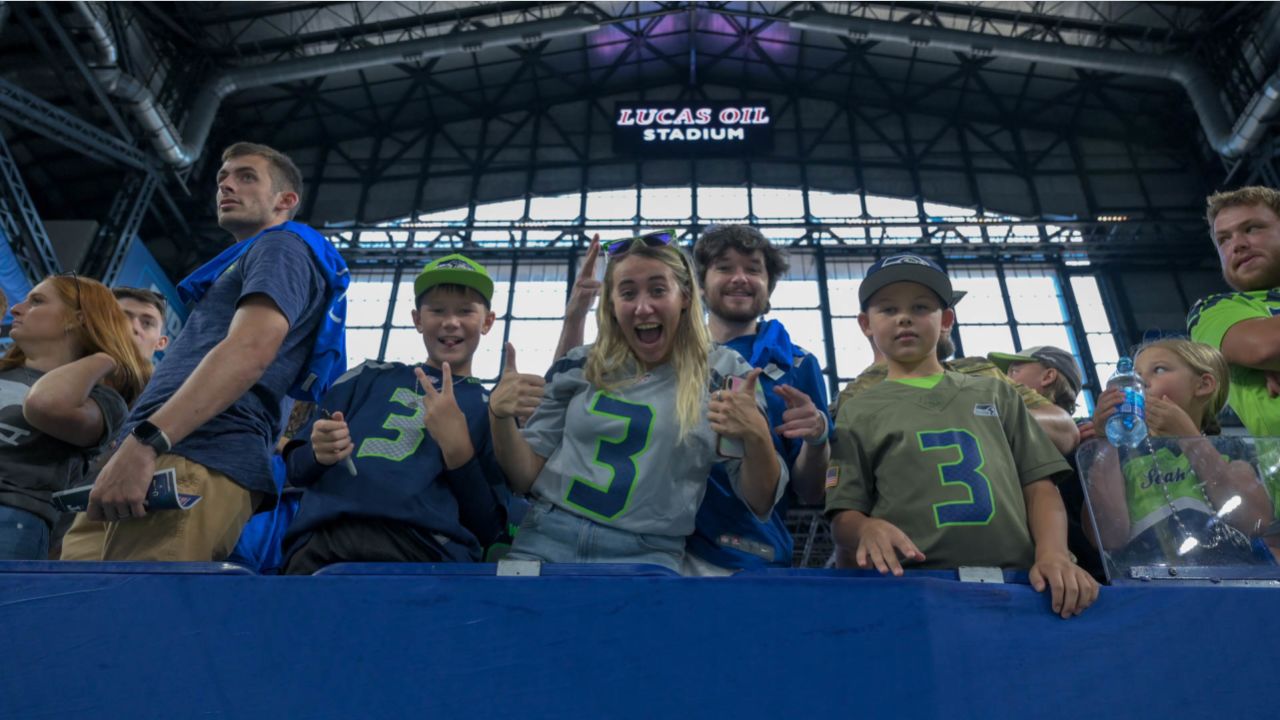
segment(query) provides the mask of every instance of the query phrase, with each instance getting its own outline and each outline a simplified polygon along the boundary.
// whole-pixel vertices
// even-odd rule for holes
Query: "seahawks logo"
[[[928,261],[916,255],[906,254],[886,258],[883,262],[881,268],[901,264],[910,264],[926,266],[931,265]]]
[[[436,269],[459,269],[471,271],[475,271],[473,267],[464,261],[460,260],[448,260],[450,261],[445,261],[436,266]]]
[[[975,403],[973,410],[974,416],[989,417],[999,417],[998,409],[993,403]]]

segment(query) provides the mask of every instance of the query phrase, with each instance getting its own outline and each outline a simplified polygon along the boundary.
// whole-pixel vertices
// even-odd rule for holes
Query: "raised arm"
[[[547,459],[537,454],[522,433],[516,422],[517,417],[528,417],[539,405],[543,397],[545,382],[541,377],[519,373],[516,367],[515,348],[507,342],[502,377],[489,398],[489,417],[494,453],[513,491],[522,494],[528,493]]]
[[[767,421],[757,401],[757,384],[761,369],[755,368],[750,371],[741,387],[730,391],[716,391],[709,403],[707,416],[711,429],[720,435],[742,440],[746,452],[739,466],[739,488],[743,499],[758,518],[768,518],[775,503],[782,470],[781,462],[775,450]]]
[[[786,409],[782,416],[783,424],[773,429],[781,436],[793,440],[802,440],[803,444],[791,469],[790,482],[800,500],[807,504],[820,504],[823,499],[823,484],[830,458],[830,426],[826,414],[819,409],[808,395],[795,387],[778,385],[773,390],[786,401]]]
[[[116,369],[116,363],[108,354],[99,352],[58,367],[43,375],[31,388],[22,405],[24,418],[35,428],[46,434],[78,447],[92,447],[101,443],[106,427],[101,407],[89,396],[95,385]]]
[[[598,295],[602,284],[594,275],[600,248],[599,234],[595,234],[590,244],[582,266],[578,273],[567,304],[564,321],[554,357],[557,360],[563,357],[573,348],[583,345],[585,341],[585,326],[593,302]]]

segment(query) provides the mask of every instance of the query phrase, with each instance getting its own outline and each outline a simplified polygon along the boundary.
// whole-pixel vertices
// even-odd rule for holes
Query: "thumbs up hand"
[[[450,363],[444,362],[441,368],[440,390],[436,390],[430,379],[420,366],[413,369],[417,380],[424,393],[422,400],[424,412],[423,419],[424,427],[440,448],[447,468],[451,470],[466,464],[474,455],[474,447],[470,438],[467,420],[456,401]]]
[[[523,421],[533,414],[544,396],[545,380],[540,376],[520,373],[517,369],[515,347],[507,342],[502,375],[498,384],[490,395],[489,404],[489,411],[496,419],[518,418]]]
[[[727,437],[744,440],[753,440],[771,443],[767,422],[756,401],[756,389],[761,370],[757,367],[748,373],[745,379],[732,389],[715,391],[708,404],[708,420],[711,427],[717,434]]]
[[[773,429],[779,436],[787,438],[801,438],[812,444],[821,444],[826,441],[828,430],[828,422],[825,414],[818,409],[808,395],[794,387],[785,385],[777,385],[774,389],[775,393],[784,399],[787,407],[782,416],[783,423]]]

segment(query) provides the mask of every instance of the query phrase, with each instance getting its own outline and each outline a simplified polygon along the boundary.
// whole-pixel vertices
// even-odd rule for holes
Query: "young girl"
[[[516,493],[532,493],[535,501],[522,523],[508,558],[563,562],[653,563],[678,571],[712,464],[724,461],[736,493],[763,522],[784,490],[787,476],[772,444],[756,379],[758,373],[735,352],[721,347],[712,351],[694,272],[686,256],[671,243],[673,232],[611,243],[597,316],[598,338],[594,345],[575,348],[551,368],[545,388],[541,378],[516,372],[514,349],[508,344],[504,372],[490,399],[490,419],[497,457]],[[521,433],[514,419],[536,409]],[[735,388],[726,380],[743,376],[747,379]]]
[[[11,308],[13,345],[0,362],[0,559],[47,559],[50,527],[57,516],[49,497],[83,474],[90,459],[108,445],[126,412],[126,404],[137,397],[150,376],[150,364],[144,361],[133,340],[130,324],[111,291],[96,281],[72,276],[48,277],[31,290],[26,299]]]
[[[1218,447],[1201,434],[1216,435],[1220,430],[1216,419],[1228,396],[1229,372],[1225,359],[1215,347],[1183,339],[1162,339],[1142,345],[1135,355],[1135,370],[1145,383],[1146,417],[1151,443],[1132,451],[1098,443],[1088,490],[1102,548],[1129,560],[1128,564],[1148,564],[1180,558],[1191,565],[1256,563],[1247,538],[1259,535],[1270,522],[1270,500],[1250,463],[1226,458]],[[1095,428],[1103,428],[1123,398],[1120,389],[1109,389],[1099,398],[1093,419]],[[1221,512],[1221,520],[1239,533],[1221,526],[1217,518]]]

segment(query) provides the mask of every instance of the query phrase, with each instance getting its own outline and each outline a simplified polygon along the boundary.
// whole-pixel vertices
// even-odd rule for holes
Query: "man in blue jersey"
[[[238,142],[225,149],[217,176],[217,223],[237,242],[180,283],[178,292],[193,305],[189,318],[126,420],[118,448],[95,480],[86,519],[106,522],[102,560],[205,561],[226,559],[254,510],[277,493],[271,474],[270,450],[282,429],[289,398],[310,398],[326,389],[346,365],[343,338],[348,268],[331,244],[310,227],[293,221],[303,191],[301,172],[287,156],[265,145]],[[190,510],[149,512],[144,504],[155,471],[173,469],[179,492],[202,497]]]
[[[771,566],[788,567],[792,564],[793,540],[784,522],[791,496],[811,505],[822,501],[824,476],[830,456],[828,440],[830,423],[825,382],[816,357],[793,343],[780,320],[760,320],[768,312],[770,296],[789,266],[784,254],[771,244],[758,230],[744,225],[710,227],[696,242],[693,252],[709,315],[707,324],[713,339],[741,354],[752,366],[763,369],[759,379],[768,401],[768,416],[776,448],[789,467],[792,491],[776,504],[768,522],[760,522],[734,494],[720,465],[715,467],[697,517],[695,532],[688,538],[685,574],[720,575],[746,568]]]
[[[490,308],[494,284],[483,266],[456,253],[428,264],[415,280],[414,326],[422,336],[428,359],[420,365],[368,361],[344,375],[320,403],[320,415],[285,449],[289,482],[305,489],[299,510],[285,536],[286,574],[306,574],[337,562],[479,562],[483,548],[497,539],[506,526],[505,477],[494,458],[487,414],[488,392],[471,373],[472,359],[481,337],[489,331],[496,317]]]

